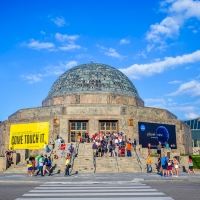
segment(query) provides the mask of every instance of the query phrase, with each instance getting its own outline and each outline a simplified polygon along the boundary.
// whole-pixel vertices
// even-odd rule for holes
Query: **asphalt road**
[[[14,182],[16,183],[0,183],[0,200],[14,200],[18,197],[20,197],[25,193],[37,186],[40,184],[36,183],[38,184],[34,183],[20,183]]]
[[[200,182],[196,181],[163,181],[153,182],[141,181],[141,183],[143,183],[152,188],[158,190],[158,192],[162,192],[166,194],[166,196],[170,197],[176,200],[199,200],[200,198]],[[14,182],[16,183],[0,183],[0,200],[15,200],[16,198],[20,198],[24,194],[37,187],[41,185],[41,183],[20,183]],[[104,199],[106,198],[102,198],[102,200]]]
[[[146,181],[142,183],[144,183],[159,191],[161,191],[166,194],[166,195],[171,197],[176,200],[200,200],[200,182],[198,181],[174,181],[160,182],[162,181],[154,182],[148,182]]]

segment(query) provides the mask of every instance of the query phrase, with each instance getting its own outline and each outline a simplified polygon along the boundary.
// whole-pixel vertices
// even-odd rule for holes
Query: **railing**
[[[134,150],[134,152],[136,156],[138,164],[140,168],[140,169],[142,173],[142,164],[138,155],[135,147],[133,148]]]
[[[119,157],[114,154],[115,159],[116,163],[116,166],[118,171],[119,173],[119,171],[118,158]]]
[[[93,163],[94,169],[94,173],[96,173],[96,156],[94,155],[94,151],[93,153]]]
[[[78,153],[79,146],[79,142],[76,142],[76,144],[74,154],[72,154],[71,160],[70,164],[71,162],[71,169],[70,174],[72,172],[74,164],[74,160]]]
[[[193,147],[193,154],[199,153],[198,154],[200,153],[200,149],[197,149]]]

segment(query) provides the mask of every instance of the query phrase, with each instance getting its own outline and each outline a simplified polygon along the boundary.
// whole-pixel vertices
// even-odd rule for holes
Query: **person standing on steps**
[[[66,145],[67,144],[63,143],[61,145],[61,157],[65,157],[66,151]]]
[[[130,142],[128,140],[126,148],[127,152],[127,157],[131,157],[132,155],[131,154],[132,146]]]
[[[157,154],[160,155],[161,155],[161,150],[162,146],[160,142],[159,143],[157,147]]]
[[[136,149],[136,147],[137,143],[135,138],[133,144],[135,151]]]
[[[68,152],[66,159],[65,165],[66,167],[65,172],[65,176],[70,176],[69,171],[70,166],[71,168],[70,161],[70,155]]]
[[[94,158],[95,157],[97,156],[98,145],[97,147],[96,142],[94,142],[92,146]]]
[[[52,153],[55,147],[55,142],[53,141],[51,142],[52,148]]]
[[[152,171],[151,163],[152,165],[152,163],[150,155],[148,155],[147,160],[147,173],[151,173]]]

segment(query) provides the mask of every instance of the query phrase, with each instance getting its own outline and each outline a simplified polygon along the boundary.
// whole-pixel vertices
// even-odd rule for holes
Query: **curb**
[[[123,182],[128,182],[130,183],[135,181],[144,182],[170,182],[174,181],[179,182],[183,182],[196,181],[200,181],[200,179],[199,178],[189,179],[153,179],[155,180],[149,179],[150,180],[146,179],[139,178],[137,179],[137,178],[130,181],[125,181]],[[37,183],[39,184],[49,182],[55,181],[53,182],[59,182],[63,180],[58,181],[52,180],[0,180],[0,183],[13,183],[17,184],[22,183]],[[67,180],[66,182],[75,184],[76,183],[81,183],[78,181]],[[112,182],[118,182],[116,181],[109,181]],[[97,182],[100,183],[102,182],[100,181],[99,181]],[[102,181],[103,182],[104,182],[106,181]]]

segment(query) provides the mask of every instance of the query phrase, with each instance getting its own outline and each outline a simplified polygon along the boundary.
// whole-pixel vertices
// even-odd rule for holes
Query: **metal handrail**
[[[96,156],[94,156],[94,151],[93,153],[93,163],[94,169],[94,173],[96,173]]]
[[[74,164],[74,158],[75,160],[77,153],[78,155],[79,143],[80,142],[76,142],[75,152],[76,153],[72,155],[71,160],[71,169],[70,174],[72,172]]]
[[[193,153],[199,153],[200,151],[200,150],[197,150],[194,146],[193,149]]]
[[[118,158],[119,157],[115,155],[114,158],[115,156],[116,166],[119,173],[119,171]]]
[[[142,164],[140,159],[137,153],[136,148],[134,148],[134,151],[137,158],[137,161],[139,165],[141,171],[142,173]]]

